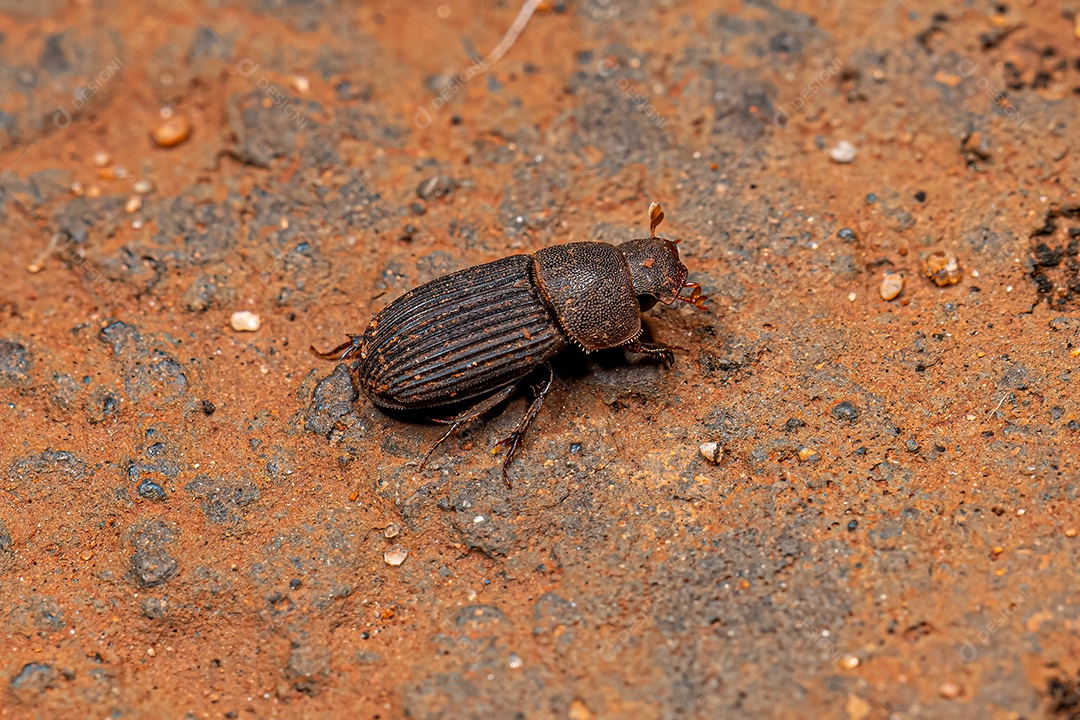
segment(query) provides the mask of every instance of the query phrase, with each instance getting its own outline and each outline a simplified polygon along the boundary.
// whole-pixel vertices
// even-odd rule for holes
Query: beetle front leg
[[[677,346],[671,346],[661,343],[646,343],[639,340],[635,340],[623,346],[625,350],[636,353],[643,354],[655,359],[659,359],[666,367],[670,367],[674,362],[674,351],[688,352],[685,349]]]
[[[418,472],[422,471],[425,464],[436,449],[456,431],[461,427],[478,418],[510,397],[517,386],[509,385],[452,418],[441,420],[436,419],[436,422],[450,425],[449,429],[439,438],[418,463]]]
[[[550,377],[543,384],[534,388],[534,398],[528,409],[516,428],[511,434],[497,443],[493,449],[493,453],[500,447],[507,447],[508,451],[502,465],[502,475],[507,487],[511,487],[508,475],[508,469],[515,457],[522,443],[529,426],[540,410],[543,403],[552,386],[553,378],[553,372],[550,366],[544,363]]]

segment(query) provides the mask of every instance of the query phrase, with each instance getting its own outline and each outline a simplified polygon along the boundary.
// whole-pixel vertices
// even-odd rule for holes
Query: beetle
[[[549,361],[572,343],[587,353],[617,347],[661,360],[665,366],[672,364],[676,347],[641,341],[641,314],[659,302],[668,305],[679,299],[707,311],[699,284],[685,281],[689,272],[678,256],[677,241],[656,236],[656,229],[665,217],[659,202],[650,204],[650,236],[614,245],[602,242],[578,242],[545,247],[532,254],[517,254],[456,272],[423,284],[399,297],[374,316],[365,331],[326,353],[310,348],[317,357],[341,362],[355,356],[359,388],[375,405],[387,410],[420,411],[449,427],[419,463],[421,469],[433,452],[455,431],[509,399],[521,381],[543,365],[548,379],[534,389],[534,398],[513,432],[495,446],[507,448],[501,474],[509,486],[507,471],[551,387],[553,376]],[[440,418],[440,408],[465,407],[461,412]]]

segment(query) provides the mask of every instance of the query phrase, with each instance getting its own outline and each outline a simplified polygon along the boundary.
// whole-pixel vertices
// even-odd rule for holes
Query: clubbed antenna
[[[650,222],[650,238],[656,238],[656,229],[662,222],[664,218],[664,214],[660,203],[658,202],[651,203],[649,208]]]
[[[707,312],[709,311],[705,304],[709,296],[702,295],[700,285],[696,283],[686,283],[682,289],[691,288],[692,292],[689,296],[678,295],[677,298],[694,306],[700,310]]]

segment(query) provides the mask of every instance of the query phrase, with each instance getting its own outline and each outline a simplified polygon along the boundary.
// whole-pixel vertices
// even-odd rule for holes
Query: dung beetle
[[[496,445],[508,448],[502,469],[504,479],[527,431],[551,387],[553,375],[548,361],[571,343],[587,353],[618,347],[672,364],[674,347],[641,341],[641,314],[659,302],[670,305],[676,298],[706,311],[699,284],[686,282],[687,272],[674,241],[655,236],[664,215],[659,203],[650,204],[650,236],[614,245],[602,242],[579,242],[546,247],[530,255],[518,254],[456,272],[424,284],[399,297],[374,316],[362,335],[349,335],[349,341],[326,353],[311,349],[319,358],[340,361],[356,356],[359,389],[376,405],[388,410],[421,411],[431,419],[450,426],[419,463],[421,468],[435,449],[456,430],[499,405],[513,394],[519,382],[542,365],[547,369],[547,380],[534,389],[534,399],[514,431]],[[439,411],[462,407],[464,411],[441,416]]]

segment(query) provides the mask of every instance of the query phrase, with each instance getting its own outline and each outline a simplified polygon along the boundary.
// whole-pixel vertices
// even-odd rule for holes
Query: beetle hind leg
[[[328,360],[332,360],[343,361],[360,351],[364,335],[360,335],[348,334],[349,340],[335,348],[325,352],[320,352],[313,346],[309,346],[309,350],[317,357]]]
[[[548,374],[546,382],[534,387],[534,397],[528,409],[515,429],[511,434],[497,443],[493,449],[493,453],[500,447],[507,447],[507,453],[502,465],[502,475],[507,487],[511,486],[508,474],[509,467],[517,455],[526,433],[530,425],[540,410],[545,399],[551,388],[553,380],[553,372],[550,366],[545,364]]]
[[[467,409],[458,415],[448,419],[438,419],[434,421],[451,426],[448,430],[436,441],[419,462],[409,463],[418,465],[418,472],[421,471],[436,449],[442,445],[450,436],[463,426],[475,420],[510,397],[516,389],[516,385],[509,385]]]

